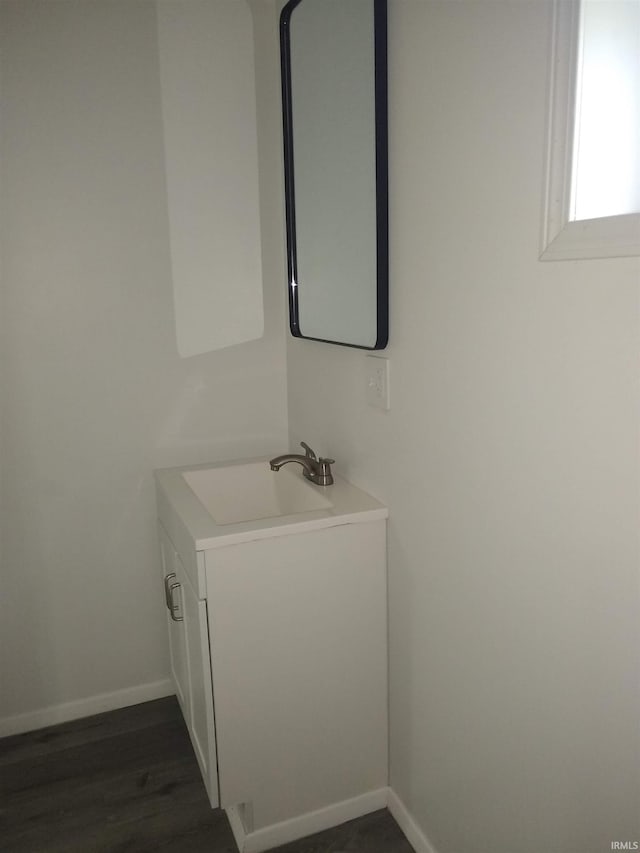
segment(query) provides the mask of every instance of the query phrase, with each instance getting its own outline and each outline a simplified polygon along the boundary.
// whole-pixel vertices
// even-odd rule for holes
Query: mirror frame
[[[290,23],[292,14],[298,5],[306,0],[289,0],[283,8],[280,17],[281,76],[282,88],[287,265],[290,327],[291,334],[295,337],[369,350],[382,350],[388,344],[389,324],[388,221],[388,112],[387,89],[387,0],[371,0],[374,10],[374,32],[375,144],[376,236],[376,343],[370,347],[354,343],[304,335],[301,330],[298,298],[295,199],[293,122],[290,40]]]

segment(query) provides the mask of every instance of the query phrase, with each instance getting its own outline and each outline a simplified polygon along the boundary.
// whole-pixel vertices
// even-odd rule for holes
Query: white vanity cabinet
[[[227,809],[240,850],[262,850],[383,806],[387,782],[387,729],[386,508],[345,482],[321,491],[330,507],[277,517],[217,525],[176,468],[156,473],[165,595],[171,643],[171,665],[177,693],[212,803]]]

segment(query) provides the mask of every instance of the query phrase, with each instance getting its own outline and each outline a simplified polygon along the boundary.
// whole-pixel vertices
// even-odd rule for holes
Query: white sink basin
[[[269,538],[299,534],[335,526],[373,521],[388,517],[388,510],[375,499],[337,475],[333,485],[326,487],[317,486],[304,479],[301,467],[295,463],[288,464],[276,473],[270,470],[268,457],[176,467],[156,471],[158,515],[163,528],[180,553],[193,553],[194,559],[185,563],[185,568],[201,597],[207,597],[203,561],[194,557],[196,553]]]
[[[277,472],[271,471],[267,461],[182,471],[182,477],[218,525],[225,525],[327,509],[333,506],[329,496],[331,487],[327,487],[326,495],[303,478],[301,467],[294,462]]]

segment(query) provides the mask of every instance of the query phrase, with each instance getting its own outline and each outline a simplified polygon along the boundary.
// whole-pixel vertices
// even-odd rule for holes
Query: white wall
[[[391,784],[439,853],[602,853],[613,840],[640,839],[638,536],[638,380],[640,263],[637,259],[544,263],[538,262],[550,4],[545,2],[395,0],[389,4],[391,346],[391,409],[387,414],[365,406],[364,353],[290,338],[288,357],[291,444],[305,438],[317,451],[336,457],[338,470],[385,501],[390,508],[389,539],[391,663]]]
[[[3,378],[0,393],[2,561],[2,613],[0,619],[0,719],[40,711],[46,707],[149,684],[161,690],[168,671],[155,539],[154,467],[281,451],[286,445],[284,296],[266,222],[264,240],[266,334],[262,340],[186,360],[177,357],[173,320],[155,16],[153,2],[84,2],[80,0],[4,0],[0,5],[2,72],[2,309],[0,332]],[[274,73],[272,57],[264,76]],[[263,121],[261,132],[273,132]]]

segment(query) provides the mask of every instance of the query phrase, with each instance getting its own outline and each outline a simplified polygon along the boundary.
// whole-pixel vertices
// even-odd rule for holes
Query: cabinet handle
[[[175,589],[180,587],[182,585],[178,582],[176,582],[169,585],[169,598],[170,604],[169,608],[171,617],[173,621],[178,622],[183,621],[184,616],[175,616],[176,612],[179,610],[179,606],[173,603],[173,594]]]
[[[166,575],[164,579],[165,600],[167,609],[171,610],[172,606],[170,598],[168,583],[169,580],[176,577],[176,572],[171,572]]]

